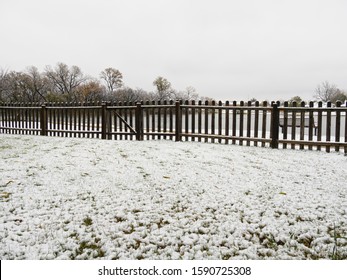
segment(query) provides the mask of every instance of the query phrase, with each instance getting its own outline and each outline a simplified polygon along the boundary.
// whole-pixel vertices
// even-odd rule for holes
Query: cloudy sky
[[[85,74],[97,77],[101,71],[107,67],[114,67],[123,73],[125,85],[154,91],[152,82],[158,75],[167,78],[175,89],[183,90],[188,86],[194,86],[200,95],[212,97],[218,100],[244,100],[255,97],[260,100],[288,99],[296,95],[309,99],[313,96],[314,90],[319,83],[326,81],[336,84],[339,88],[347,90],[347,0],[29,0],[0,0],[0,69],[21,71],[32,64],[42,71],[46,65],[54,65],[58,62],[79,66]]]

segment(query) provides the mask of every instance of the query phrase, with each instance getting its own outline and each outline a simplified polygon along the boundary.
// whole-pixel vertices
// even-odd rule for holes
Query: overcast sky
[[[108,67],[119,69],[123,74],[125,84],[134,88],[138,87],[149,91],[154,89],[152,82],[158,75],[167,78],[175,89],[183,90],[188,86],[194,86],[200,95],[212,97],[218,100],[246,100],[254,97],[260,100],[288,99],[296,95],[309,99],[313,96],[316,86],[326,80],[337,85],[341,89],[347,90],[347,0],[79,0],[0,0],[0,68],[21,71],[31,65],[37,66],[41,72],[46,65],[54,65],[58,62],[79,66],[85,74],[97,77],[102,70]]]

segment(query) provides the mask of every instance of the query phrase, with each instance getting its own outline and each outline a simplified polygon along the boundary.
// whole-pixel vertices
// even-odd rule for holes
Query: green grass
[[[93,223],[92,219],[89,217],[85,218],[83,221],[83,225],[87,226],[91,226]]]

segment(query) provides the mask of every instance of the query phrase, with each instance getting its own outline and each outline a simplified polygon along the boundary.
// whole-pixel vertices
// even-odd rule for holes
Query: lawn
[[[0,134],[0,259],[219,259],[347,259],[347,158],[341,153],[330,153],[310,151],[283,150],[204,143],[161,141],[112,141],[93,139],[76,139]]]

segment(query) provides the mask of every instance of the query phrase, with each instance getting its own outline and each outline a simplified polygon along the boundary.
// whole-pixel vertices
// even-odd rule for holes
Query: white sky
[[[284,99],[299,95],[305,99],[311,98],[317,85],[326,80],[337,85],[341,89],[347,89],[347,0],[177,0],[0,0],[0,68],[19,71],[24,70],[26,66],[35,65],[42,71],[46,65],[54,65],[58,62],[80,66],[84,73],[97,77],[101,71],[107,67],[114,67],[123,73],[125,84],[131,87],[140,87],[146,90],[154,90],[152,83],[157,76],[163,76],[169,80],[175,89],[182,90],[189,86],[195,87],[200,95],[225,100],[244,100],[254,97],[260,100],[267,99],[271,100]]]

